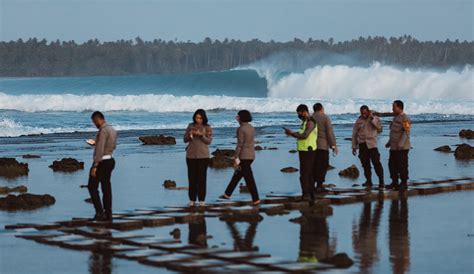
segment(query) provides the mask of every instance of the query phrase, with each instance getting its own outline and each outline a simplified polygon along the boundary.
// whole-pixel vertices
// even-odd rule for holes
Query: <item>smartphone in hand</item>
[[[95,146],[96,142],[96,141],[92,139],[89,139],[84,141],[91,146]]]

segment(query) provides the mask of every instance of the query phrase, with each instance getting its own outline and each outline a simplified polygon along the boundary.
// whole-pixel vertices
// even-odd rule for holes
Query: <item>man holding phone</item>
[[[314,201],[314,183],[313,168],[315,157],[315,152],[317,148],[317,131],[316,121],[310,116],[308,107],[303,104],[298,106],[296,111],[299,119],[302,121],[300,128],[297,132],[292,132],[290,129],[284,128],[285,134],[297,139],[297,148],[299,156],[300,166],[300,182],[302,190],[303,199],[307,200]]]
[[[87,142],[94,146],[93,163],[90,172],[88,186],[89,191],[96,213],[94,217],[95,220],[101,220],[112,221],[112,196],[111,183],[110,181],[112,172],[115,166],[115,161],[112,155],[116,147],[117,134],[113,127],[106,123],[104,116],[101,112],[97,111],[92,114],[91,118],[94,124],[99,130],[97,134],[95,142]],[[103,197],[103,206],[99,196],[98,190],[99,182],[101,186]]]

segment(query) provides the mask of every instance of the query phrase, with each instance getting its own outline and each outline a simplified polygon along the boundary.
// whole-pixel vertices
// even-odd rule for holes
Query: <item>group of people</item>
[[[300,165],[300,183],[304,200],[314,201],[316,193],[323,193],[327,191],[323,185],[329,165],[329,150],[332,150],[334,157],[339,153],[334,132],[330,118],[326,115],[322,103],[315,103],[312,115],[307,105],[302,104],[297,107],[296,112],[301,122],[300,128],[296,132],[284,127],[284,133],[296,139]],[[116,147],[117,134],[113,127],[106,123],[104,116],[101,112],[96,111],[90,116],[98,131],[94,144],[94,156],[89,178],[88,188],[96,211],[95,220],[112,220],[112,198],[110,178],[115,165],[113,152]],[[205,206],[207,173],[210,157],[209,146],[212,142],[213,132],[204,109],[197,109],[193,115],[192,120],[185,131],[183,139],[186,144],[186,158],[189,186],[189,206]],[[255,130],[251,124],[252,116],[248,110],[242,110],[237,113],[236,119],[239,124],[237,131],[237,142],[234,154],[232,158],[235,171],[226,189],[220,198],[229,200],[239,182],[243,177],[252,198],[252,203],[255,207],[261,203],[252,169],[252,164],[255,159]],[[372,185],[371,162],[379,179],[379,189],[385,188],[384,175],[377,144],[377,137],[382,131],[382,125],[380,119],[372,113],[368,107],[364,105],[360,109],[360,116],[354,124],[352,136],[352,152],[355,156],[358,150],[366,181],[363,185],[371,189]],[[389,189],[402,190],[407,189],[408,171],[408,152],[410,148],[410,135],[411,121],[403,111],[404,105],[402,101],[396,99],[392,106],[394,117],[390,125],[389,140],[385,147],[390,148],[389,169],[392,183],[385,187]],[[103,204],[97,191],[100,183],[103,195]]]

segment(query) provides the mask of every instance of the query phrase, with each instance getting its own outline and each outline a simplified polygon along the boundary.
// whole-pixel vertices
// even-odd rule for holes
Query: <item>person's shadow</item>
[[[334,256],[336,243],[334,242],[330,243],[329,229],[326,217],[321,217],[313,216],[302,211],[302,216],[304,217],[304,221],[300,225],[300,240],[298,262],[316,262]]]
[[[188,237],[188,243],[191,244],[197,245],[201,247],[207,247],[207,231],[206,222],[204,218],[202,221],[196,223],[190,222],[188,225],[189,232]]]
[[[408,222],[408,205],[406,197],[400,197],[400,200],[393,200],[390,207],[389,220],[389,243],[390,261],[392,265],[392,272],[396,274],[408,272],[410,264],[410,244]]]
[[[233,247],[235,251],[258,251],[259,247],[253,245],[254,239],[257,231],[258,221],[246,222],[242,222],[249,224],[243,237],[237,227],[236,222],[226,221],[228,227],[234,241]]]
[[[384,201],[383,198],[378,200],[373,211],[372,208],[372,202],[368,202],[364,203],[361,215],[358,224],[353,224],[353,229],[352,238],[354,251],[357,255],[360,262],[360,273],[367,273],[370,268],[378,259],[378,251],[377,240],[381,217],[383,212]]]
[[[89,273],[94,274],[111,274],[112,272],[112,255],[110,254],[92,252],[89,258]]]

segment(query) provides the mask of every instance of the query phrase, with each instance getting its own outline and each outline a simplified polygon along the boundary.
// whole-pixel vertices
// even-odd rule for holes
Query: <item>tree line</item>
[[[408,35],[400,37],[360,37],[351,41],[335,42],[333,38],[326,40],[317,40],[309,39],[305,41],[296,38],[290,42],[261,41],[257,39],[246,41],[226,39],[222,41],[206,38],[201,42],[190,42],[166,41],[159,39],[144,41],[138,37],[134,40],[120,40],[113,42],[101,42],[95,38],[78,45],[75,41],[49,41],[32,38],[27,40],[5,41],[0,42],[0,76],[18,76],[22,77],[41,76],[75,76],[180,73],[215,71],[225,70],[250,64],[281,52],[322,52],[334,54],[355,56],[360,64],[370,64],[376,61],[385,64],[400,65],[410,67],[426,67],[447,68],[453,66],[461,66],[474,63],[473,41],[420,41]]]

